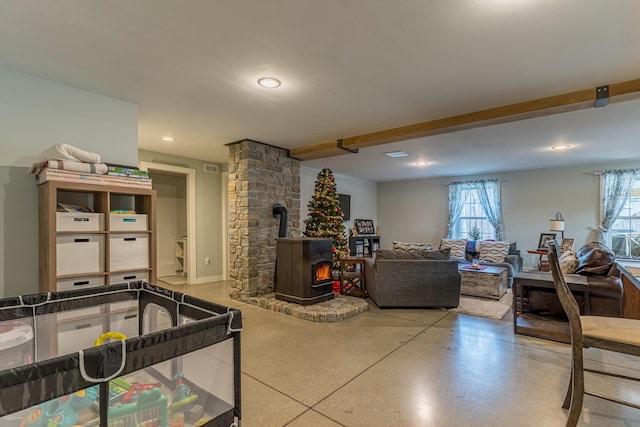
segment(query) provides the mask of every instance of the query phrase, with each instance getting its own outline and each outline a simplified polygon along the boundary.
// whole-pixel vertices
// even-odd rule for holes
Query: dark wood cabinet
[[[351,256],[364,257],[372,257],[375,253],[380,247],[380,236],[372,235],[365,235],[361,236],[349,236],[349,247]]]

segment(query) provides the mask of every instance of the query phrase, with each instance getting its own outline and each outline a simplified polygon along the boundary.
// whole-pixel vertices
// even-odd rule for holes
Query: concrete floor
[[[561,405],[568,379],[570,362],[568,345],[513,334],[510,313],[502,322],[439,310],[411,309],[380,310],[369,300],[370,310],[354,318],[336,324],[310,322],[229,299],[227,282],[217,282],[198,285],[160,285],[242,310],[243,315],[242,350],[242,419],[244,427],[263,426],[319,427],[348,426],[565,426],[566,412]],[[640,411],[586,396],[579,426],[640,426]],[[634,384],[599,379],[588,373],[585,381],[591,389],[640,402],[640,389]],[[606,364],[622,373],[640,375],[638,359],[588,349],[592,366]]]

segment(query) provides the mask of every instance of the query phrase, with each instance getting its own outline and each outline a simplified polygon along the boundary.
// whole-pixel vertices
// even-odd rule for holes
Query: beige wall
[[[592,233],[597,227],[599,215],[599,178],[593,173],[598,170],[618,168],[639,168],[640,162],[610,163],[573,167],[467,176],[378,183],[378,221],[384,232],[385,239],[380,243],[383,248],[390,248],[392,240],[430,242],[436,247],[447,232],[448,182],[483,178],[496,178],[502,180],[501,192],[506,233],[508,239],[516,242],[523,255],[526,268],[533,266],[534,257],[526,253],[526,249],[534,249],[537,245],[540,234],[548,232],[549,221],[559,210],[566,221],[565,237],[576,237],[576,249],[594,238]]]

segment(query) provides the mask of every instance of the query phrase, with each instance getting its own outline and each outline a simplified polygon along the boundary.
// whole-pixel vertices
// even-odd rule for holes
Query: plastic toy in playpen
[[[176,387],[173,393],[173,402],[169,406],[170,411],[175,411],[185,406],[196,402],[198,398],[198,394],[193,394],[188,386],[183,382],[184,376],[181,372],[173,376],[173,378],[176,382]]]
[[[75,425],[78,419],[80,410],[90,406],[98,398],[98,387],[94,386],[50,401],[36,406],[34,410],[25,418],[21,422],[20,427],[70,427]]]

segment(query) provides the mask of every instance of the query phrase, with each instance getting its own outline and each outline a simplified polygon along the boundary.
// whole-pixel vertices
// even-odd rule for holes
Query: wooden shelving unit
[[[156,251],[156,191],[151,189],[52,181],[39,184],[39,286],[41,292],[49,292],[71,287],[94,286],[143,279],[153,283],[157,282]],[[98,229],[60,231],[57,225],[57,211],[58,203],[66,203],[89,207],[95,213],[103,215],[103,225]],[[78,255],[77,263],[69,263],[74,266],[69,269],[72,273],[58,271],[59,258],[62,254],[68,262],[70,257]],[[122,215],[110,215],[111,210],[134,210],[138,215],[126,217]],[[81,246],[74,248],[75,244],[89,243],[86,247],[92,249],[87,251]],[[70,256],[66,248],[71,248],[75,251]],[[125,224],[115,229],[116,222]],[[83,270],[83,265],[87,265],[88,271]],[[86,218],[77,218],[80,223]],[[64,254],[58,252],[65,249]],[[68,244],[63,249],[63,243]]]

